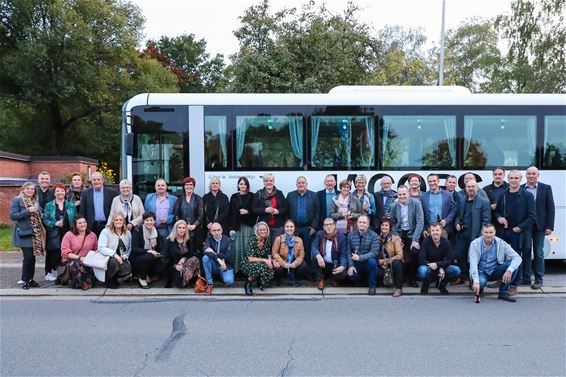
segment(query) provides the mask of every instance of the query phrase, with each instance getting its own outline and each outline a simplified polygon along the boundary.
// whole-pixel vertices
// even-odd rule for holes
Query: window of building
[[[373,168],[375,163],[375,124],[373,116],[312,116],[310,124],[310,149],[311,166],[315,168]]]
[[[536,148],[536,116],[506,116],[464,116],[464,143],[463,147],[464,167],[469,168],[481,168],[501,166],[508,167],[525,167],[534,163]]]
[[[236,116],[236,163],[239,168],[265,169],[270,168],[299,168],[303,166],[303,121],[304,117],[300,116]]]
[[[421,168],[448,168],[456,166],[456,116],[384,116],[381,143],[381,156],[383,168],[398,168],[402,167]]]

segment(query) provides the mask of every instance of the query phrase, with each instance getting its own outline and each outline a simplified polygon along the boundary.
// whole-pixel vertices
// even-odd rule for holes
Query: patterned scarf
[[[34,256],[45,255],[46,236],[46,232],[42,224],[41,215],[37,201],[32,198],[27,196],[22,192],[20,195],[25,207],[28,208],[35,206],[39,209],[36,212],[30,213],[30,221],[32,228],[33,238],[32,242]]]
[[[383,189],[379,191],[380,194],[386,198],[384,205],[383,203],[384,213],[390,213],[390,209],[393,202],[397,195],[395,191],[391,190],[385,191]]]
[[[274,185],[272,192],[268,193],[265,189],[261,189],[257,192],[261,200],[263,200],[265,207],[271,207],[272,205],[272,197],[276,196],[277,190],[277,189]]]
[[[132,214],[132,203],[134,196],[135,195],[131,194],[128,197],[124,198],[123,195],[119,195],[119,199],[122,205],[122,213],[124,216],[127,222],[131,222]]]
[[[285,241],[287,245],[288,249],[288,254],[287,263],[293,263],[294,259],[294,237],[293,235],[289,236],[288,234],[285,234]]]
[[[331,234],[326,234],[328,233],[324,232],[324,238],[320,243],[320,254],[323,258],[326,254],[326,241],[332,241],[332,250],[331,248],[332,255],[332,259],[334,260],[338,259],[334,257],[338,249],[337,230],[336,232],[336,228]]]
[[[384,258],[388,258],[387,249],[386,251],[385,245],[392,240],[392,236],[393,236],[392,232],[390,232],[385,236],[384,237],[383,232],[380,237],[380,241],[382,253],[381,253]]]

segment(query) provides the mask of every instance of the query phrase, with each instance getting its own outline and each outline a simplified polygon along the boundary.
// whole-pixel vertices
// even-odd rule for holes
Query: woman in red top
[[[273,239],[283,233],[283,227],[286,219],[287,207],[287,202],[282,192],[275,187],[274,183],[275,179],[273,174],[267,172],[263,177],[264,188],[257,191],[254,197],[252,205],[252,213],[257,216],[256,223],[263,221],[267,223],[270,229],[270,239],[273,243]]]
[[[86,266],[82,263],[89,251],[98,249],[98,243],[96,235],[87,228],[87,221],[83,216],[77,215],[73,220],[71,226],[71,230],[66,233],[63,238],[61,244],[61,252],[62,262],[68,264],[70,271],[72,288],[80,288],[84,290],[88,289],[94,286],[95,278],[92,268]],[[62,281],[62,285],[67,283]]]

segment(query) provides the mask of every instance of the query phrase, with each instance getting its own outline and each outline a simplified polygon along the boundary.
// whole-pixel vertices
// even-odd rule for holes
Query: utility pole
[[[442,0],[442,8],[441,31],[441,37],[440,56],[439,77],[438,86],[443,86],[444,66],[444,59],[445,37],[445,0]]]

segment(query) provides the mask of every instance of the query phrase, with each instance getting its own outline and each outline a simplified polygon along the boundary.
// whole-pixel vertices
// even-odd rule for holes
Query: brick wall
[[[54,180],[58,181],[65,175],[78,171],[85,177],[89,178],[89,166],[91,174],[97,170],[97,164],[83,162],[55,161],[32,161],[30,164],[30,175],[35,178],[42,171],[48,171],[53,181]]]
[[[0,177],[27,177],[31,176],[30,163],[29,161],[8,160],[0,158]]]
[[[0,224],[12,224],[9,215],[9,211],[12,199],[20,193],[20,187],[8,186],[0,186]]]

